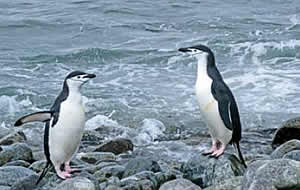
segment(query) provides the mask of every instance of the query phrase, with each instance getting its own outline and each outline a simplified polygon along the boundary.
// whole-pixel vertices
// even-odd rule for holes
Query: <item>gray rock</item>
[[[82,169],[84,170],[92,174],[93,174],[98,171],[105,167],[112,166],[118,165],[116,164],[118,163],[111,161],[107,162],[101,162],[95,166],[93,165],[89,167]]]
[[[108,166],[101,169],[94,174],[95,177],[101,182],[103,182],[107,180],[107,178],[109,178],[113,176],[118,177],[120,180],[121,178],[122,177],[125,170],[125,167],[117,165],[114,166]]]
[[[0,185],[5,186],[11,186],[15,183],[16,183],[24,177],[32,175],[36,175],[37,174],[33,171],[27,168],[16,166],[8,166],[4,167],[0,167]]]
[[[11,188],[11,190],[32,190],[36,189],[41,186],[41,183],[37,185],[36,184],[37,180],[39,179],[39,175],[35,174],[31,175],[21,178],[17,183],[15,183]]]
[[[123,190],[119,187],[114,185],[109,185],[104,189],[107,190]]]
[[[43,146],[44,138],[43,133],[44,135],[44,129],[43,124],[39,124],[38,123],[31,125],[27,125],[27,127],[22,130],[26,136],[26,142],[30,147],[34,147],[40,149],[38,150],[43,150]]]
[[[204,189],[207,190],[241,190],[242,183],[243,179],[243,176],[240,176],[236,177],[229,179],[217,184],[211,186],[207,188]]]
[[[112,140],[105,142],[99,146],[93,151],[98,152],[111,152],[117,155],[125,152],[132,151],[134,146],[131,140],[130,139],[118,138],[119,139]]]
[[[46,158],[43,150],[41,151],[33,151],[33,159],[38,161],[39,160],[45,160]]]
[[[5,164],[4,166],[18,166],[25,167],[26,168],[30,166],[30,163],[22,160],[15,160],[17,161],[12,161]]]
[[[125,168],[125,172],[124,173],[123,178],[133,175],[140,172],[145,171],[160,172],[161,170],[161,169],[158,163],[155,161],[151,159],[141,158],[136,158],[131,160],[127,163],[127,164]]]
[[[184,174],[184,178],[186,178],[190,180],[194,183],[198,185],[203,188],[210,186],[231,178],[235,176],[235,174],[231,168],[231,161],[228,159],[231,154],[229,154],[225,153],[225,154],[221,156],[217,159],[202,155],[203,154],[198,154],[192,157],[188,162],[183,165],[181,170]]]
[[[155,189],[154,185],[153,184],[150,180],[146,179],[138,181],[134,180],[130,181],[130,182],[128,181],[127,185],[121,187],[122,190],[151,190]]]
[[[122,179],[119,184],[122,189],[143,189],[141,190],[148,189],[157,189],[157,185],[155,184],[159,184],[155,181],[155,175],[153,172],[149,171],[143,171],[141,172],[136,174],[132,176]],[[142,187],[144,188],[141,188]]]
[[[104,139],[99,133],[92,130],[85,130],[83,134],[82,140],[82,144],[87,145],[100,145],[103,141]]]
[[[285,143],[281,145],[272,152],[271,157],[273,159],[283,158],[283,156],[289,152],[290,152],[294,150],[300,150],[300,141],[298,140],[291,140],[287,142],[285,142]]]
[[[289,120],[285,122],[278,128],[273,137],[272,144],[273,149],[277,148],[277,147],[286,142],[293,139],[297,139],[300,140],[300,117],[298,117]]]
[[[103,152],[89,152],[87,153],[81,153],[77,154],[76,158],[77,158],[90,164],[94,164],[104,161],[113,161],[117,159],[113,153]]]
[[[283,156],[283,158],[288,159],[295,160],[296,161],[300,161],[300,150],[297,150],[289,152]]]
[[[29,166],[29,170],[30,169],[36,172],[41,172],[44,168],[46,165],[46,160],[39,160],[41,161],[37,161],[33,163]]]
[[[0,189],[3,190],[11,190],[11,187],[9,186],[4,186],[0,185]]]
[[[72,178],[65,180],[56,187],[55,190],[96,190],[96,186],[95,185],[90,179],[83,177],[74,177],[76,178]]]
[[[186,179],[182,178],[180,179],[176,179],[165,183],[158,189],[161,190],[201,190],[201,187],[200,187],[196,185],[190,181]]]
[[[4,137],[0,139],[0,145],[9,145],[17,143],[25,142],[26,141],[26,137],[24,133],[22,131],[18,131],[7,135]]]
[[[9,146],[3,147],[5,146],[1,147],[4,149],[0,152],[0,166],[4,165],[6,163],[11,161],[22,160],[30,162],[33,160],[32,151],[26,144],[22,143],[17,143],[19,144],[14,144]]]
[[[11,131],[10,129],[4,126],[0,125],[0,139],[1,139],[9,134]]]
[[[253,190],[271,190],[284,189],[289,190],[300,189],[300,162],[292,160],[284,159],[278,159],[276,160],[269,160],[257,161],[250,164],[244,176],[242,184],[242,189]]]

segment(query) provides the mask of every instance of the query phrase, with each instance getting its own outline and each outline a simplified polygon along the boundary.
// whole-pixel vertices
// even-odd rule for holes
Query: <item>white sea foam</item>
[[[139,145],[143,145],[148,144],[152,142],[160,136],[164,135],[164,132],[166,129],[165,125],[160,121],[155,119],[145,119],[142,121],[142,125],[138,130],[138,134],[134,139],[135,144]]]
[[[119,127],[122,125],[119,125],[117,121],[115,121],[104,115],[97,115],[87,121],[85,126],[87,130],[92,130],[97,129],[97,128],[102,126],[115,127]]]

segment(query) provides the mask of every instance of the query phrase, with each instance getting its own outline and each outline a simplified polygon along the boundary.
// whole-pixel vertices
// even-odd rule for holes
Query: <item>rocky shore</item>
[[[176,136],[171,134],[159,137],[150,144],[142,146],[136,146],[131,139],[121,138],[116,138],[109,140],[105,140],[105,135],[112,133],[118,133],[118,129],[113,126],[100,127],[86,130],[83,137],[81,146],[76,156],[72,161],[71,165],[82,171],[73,173],[73,177],[66,180],[59,179],[52,169],[37,187],[35,183],[45,163],[42,146],[43,142],[43,128],[34,125],[22,128],[12,128],[0,127],[0,190],[44,190],[48,189],[61,190],[71,189],[78,190],[197,190],[203,189],[208,190],[292,190],[300,189],[300,118],[296,118],[283,123],[279,128],[255,128],[243,130],[243,138],[241,142],[241,147],[248,166],[247,170],[241,165],[235,155],[234,149],[229,147],[224,155],[217,159],[206,157],[201,154],[200,144],[209,146],[210,140],[207,133],[181,134]]]

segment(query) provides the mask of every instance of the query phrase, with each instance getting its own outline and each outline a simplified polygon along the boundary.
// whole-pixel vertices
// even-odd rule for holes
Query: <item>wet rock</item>
[[[155,184],[158,184],[155,179],[155,175],[153,172],[149,171],[142,171],[144,172],[140,172],[132,176],[122,179],[119,184],[123,189],[147,189],[151,190],[152,189],[156,189],[157,185]],[[141,188],[142,187],[144,188]]]
[[[250,164],[248,169],[244,176],[242,184],[242,189],[253,190],[269,190],[284,189],[289,190],[300,189],[300,162],[292,160],[286,159],[278,159],[274,160],[267,160],[257,161]]]
[[[288,159],[295,160],[296,161],[300,161],[300,150],[297,150],[289,152],[283,156],[283,158]]]
[[[7,186],[11,186],[19,181],[24,177],[26,177],[31,175],[35,175],[37,174],[33,171],[27,168],[22,167],[18,166],[7,166],[5,167],[0,167],[0,185]]]
[[[99,146],[93,151],[98,152],[111,152],[117,155],[128,151],[133,151],[133,146],[134,148],[133,142],[132,144],[131,140],[123,138],[118,138],[120,139],[111,140],[107,142],[105,142]]]
[[[11,190],[32,190],[36,189],[41,186],[41,183],[37,185],[36,184],[37,180],[39,179],[39,175],[35,174],[31,175],[21,178],[17,183],[15,183],[11,188]]]
[[[235,175],[231,168],[231,163],[228,158],[231,154],[226,153],[217,159],[202,155],[203,154],[198,154],[194,156],[186,163],[182,166],[181,170],[184,174],[184,178],[186,178],[190,180],[194,183],[198,185],[203,188],[207,187],[225,180],[234,177]]]
[[[38,172],[42,171],[46,165],[46,160],[39,160],[41,161],[37,161],[33,163],[29,166],[29,169],[34,170],[32,171]]]
[[[168,173],[157,172],[159,173],[155,173],[155,180],[154,182],[156,187],[159,187],[166,182],[172,180],[176,179],[176,175],[175,175],[172,173],[166,172]]]
[[[291,140],[287,142],[286,142],[277,148],[272,152],[271,157],[273,159],[283,158],[285,154],[286,154],[294,150],[300,150],[300,140]]]
[[[0,166],[4,165],[6,163],[11,161],[22,160],[30,162],[33,160],[32,151],[26,144],[22,143],[17,143],[19,144],[14,144],[6,147],[2,147],[3,149],[0,153]]]
[[[1,139],[6,136],[10,134],[9,133],[12,131],[10,129],[6,127],[1,124],[0,127],[0,139]]]
[[[186,179],[182,178],[180,179],[176,179],[165,183],[158,189],[161,190],[181,190],[185,189],[192,190],[201,190],[201,187],[200,187],[196,185],[190,181]]]
[[[123,190],[119,187],[114,185],[109,185],[104,189],[107,190]]]
[[[0,145],[9,145],[17,143],[21,143],[26,141],[26,137],[24,133],[22,131],[19,131],[15,132],[11,134],[9,134],[4,137],[0,139]]]
[[[272,141],[272,145],[273,149],[277,148],[279,146],[284,143],[293,139],[297,139],[300,140],[300,135],[299,137],[300,131],[300,117],[298,117],[289,120],[285,122],[279,127],[275,133]]]
[[[101,162],[95,166],[94,165],[86,168],[84,168],[84,170],[92,174],[93,174],[98,171],[105,167],[112,166],[118,165],[116,164],[118,163],[111,161],[107,161],[109,162]]]
[[[87,145],[100,145],[103,141],[104,139],[99,133],[92,130],[85,130],[83,134],[82,140],[82,144]]]
[[[33,151],[33,159],[36,160],[45,160],[46,158],[43,150],[39,151]]]
[[[4,186],[0,185],[0,189],[3,190],[11,190],[11,187],[9,186]]]
[[[243,176],[237,176],[239,177],[235,177],[224,181],[217,184],[211,186],[207,188],[204,189],[207,190],[241,190],[242,183],[243,179]]]
[[[90,164],[94,164],[104,161],[113,161],[117,159],[113,153],[103,152],[89,152],[87,153],[81,153],[77,154],[76,158],[80,159],[81,160]]]
[[[26,168],[30,166],[30,163],[22,160],[15,160],[17,161],[12,161],[5,164],[4,166],[18,166],[25,167]]]
[[[33,125],[32,127],[29,127],[23,130],[23,131],[26,136],[26,142],[29,146],[33,147],[37,147],[41,149],[39,150],[43,150],[44,140],[44,127],[40,127],[44,125],[39,125],[38,127]]]
[[[158,163],[155,161],[151,159],[141,158],[136,158],[131,160],[127,163],[127,164],[125,168],[125,172],[124,173],[123,178],[134,175],[135,174],[144,171],[160,172],[161,170],[161,169]]]
[[[155,189],[155,188],[151,181],[146,179],[142,180],[139,181],[135,180],[128,181],[126,185],[125,186],[121,186],[121,189],[124,190],[151,190]]]
[[[111,177],[114,176],[119,178],[120,180],[121,178],[122,177],[125,170],[125,167],[117,165],[114,166],[111,166],[105,167],[95,173],[94,176],[101,182],[107,181],[106,180],[106,179]]]
[[[68,190],[66,189],[75,190],[96,190],[96,186],[95,185],[90,179],[83,177],[74,177],[76,178],[72,178],[65,180],[56,187],[55,190]]]

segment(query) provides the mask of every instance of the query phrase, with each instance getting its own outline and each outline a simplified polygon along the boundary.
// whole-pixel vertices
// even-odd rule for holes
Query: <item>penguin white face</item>
[[[179,51],[184,52],[190,55],[197,55],[198,54],[203,55],[207,54],[207,53],[201,50],[194,48],[180,48]]]
[[[75,71],[71,73],[66,77],[66,79],[65,80],[69,87],[72,88],[80,88],[81,86],[92,78],[94,78],[97,76],[94,74],[89,74],[79,71]]]

